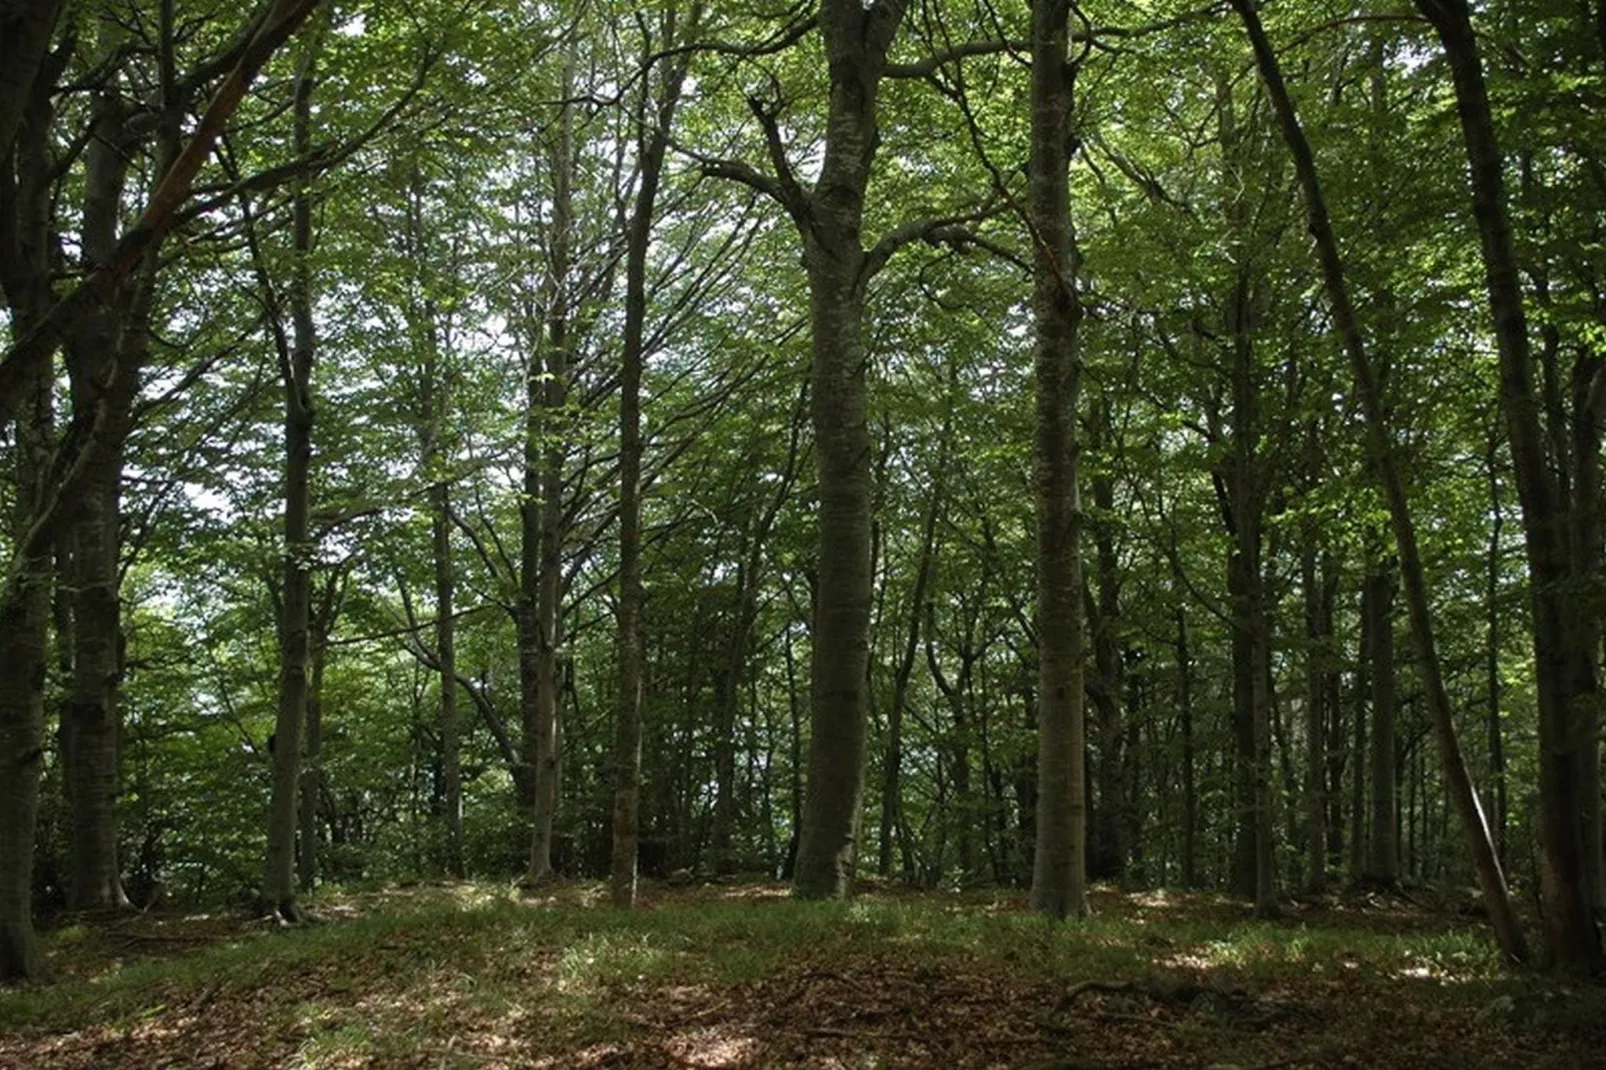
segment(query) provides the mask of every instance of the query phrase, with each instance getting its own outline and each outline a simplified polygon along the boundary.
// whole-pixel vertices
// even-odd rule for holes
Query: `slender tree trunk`
[[[1093,495],[1096,591],[1093,599],[1097,612],[1091,629],[1097,680],[1092,690],[1097,717],[1098,750],[1097,803],[1092,815],[1090,871],[1095,879],[1121,880],[1125,877],[1131,846],[1126,837],[1126,805],[1123,770],[1122,663],[1117,631],[1120,608],[1120,583],[1113,531],[1114,479],[1108,472],[1101,472],[1092,478]],[[1098,440],[1091,444],[1095,452],[1101,447],[1110,419],[1107,403],[1100,403]]]
[[[686,57],[667,61],[649,122],[646,92],[638,116],[638,189],[627,233],[625,311],[620,389],[620,559],[617,652],[619,679],[613,760],[615,770],[610,877],[610,896],[615,907],[630,908],[635,904],[637,874],[641,771],[642,703],[645,651],[642,627],[643,594],[641,568],[641,464],[643,448],[640,421],[641,383],[646,357],[644,336],[647,306],[647,269],[657,197],[674,117],[686,71]],[[676,41],[676,10],[670,7],[661,18],[663,46]],[[701,4],[694,4],[690,17],[692,33],[700,22]]]
[[[1034,245],[1034,486],[1036,498],[1036,611],[1039,654],[1036,843],[1031,899],[1034,910],[1051,918],[1081,917],[1087,913],[1086,731],[1084,701],[1084,629],[1077,413],[1081,366],[1079,332],[1083,311],[1078,292],[1079,257],[1071,222],[1069,188],[1069,151],[1075,147],[1074,86],[1077,64],[1069,59],[1068,4],[1061,0],[1034,0],[1032,7],[1032,57],[1029,225]]]
[[[1301,586],[1303,595],[1308,648],[1306,652],[1305,725],[1306,738],[1305,809],[1308,886],[1312,892],[1320,894],[1326,890],[1327,833],[1326,819],[1327,803],[1324,788],[1327,773],[1325,700],[1327,693],[1325,675],[1329,670],[1328,636],[1324,633],[1325,614],[1322,600],[1324,592],[1318,581],[1314,533],[1307,532],[1307,542],[1301,557]]]
[[[576,53],[572,47],[565,61],[564,88],[557,142],[553,147],[549,263],[545,299],[544,382],[540,383],[540,413],[545,445],[540,451],[538,580],[535,585],[534,714],[534,811],[527,882],[537,882],[551,877],[553,830],[560,789],[560,644],[562,629],[562,557],[566,536],[563,499],[565,454],[563,411],[567,403],[572,302],[573,183],[576,164],[573,105],[569,100],[575,80]]]
[[[902,808],[903,724],[914,665],[921,640],[921,622],[928,613],[928,591],[937,556],[937,528],[944,511],[948,470],[951,452],[953,407],[950,403],[939,432],[938,452],[931,490],[922,516],[921,541],[903,650],[894,670],[893,698],[888,713],[888,734],[884,750],[879,839],[878,873],[889,876],[893,865],[895,838],[908,838]],[[904,843],[904,882],[914,881],[911,846]],[[949,398],[952,403],[957,366],[949,367]],[[928,660],[935,660],[928,645]]]
[[[1310,147],[1291,103],[1275,53],[1266,38],[1252,0],[1231,0],[1244,23],[1302,186],[1325,286],[1340,337],[1352,365],[1367,424],[1367,444],[1372,464],[1381,482],[1392,525],[1411,625],[1449,794],[1457,807],[1497,938],[1503,951],[1514,960],[1526,959],[1527,949],[1483,813],[1460,751],[1448,696],[1436,651],[1422,565],[1408,503],[1387,430],[1382,399],[1349,294],[1346,277]]]
[[[1193,670],[1186,610],[1179,607],[1176,612],[1177,695],[1182,743],[1182,823],[1181,872],[1183,888],[1190,889],[1198,884],[1197,865],[1198,806],[1195,767],[1196,760],[1193,715]]]
[[[307,894],[315,888],[318,880],[319,855],[318,822],[319,802],[323,788],[322,761],[323,740],[322,701],[324,675],[327,658],[327,631],[320,620],[309,648],[310,675],[306,704],[306,725],[299,797],[296,874],[300,893]]]
[[[1508,863],[1507,842],[1508,789],[1501,707],[1503,696],[1500,660],[1502,640],[1501,567],[1504,520],[1498,468],[1498,438],[1491,436],[1487,459],[1489,479],[1491,523],[1487,570],[1485,666],[1488,702],[1486,725],[1491,779],[1494,783],[1494,805],[1493,826],[1498,855],[1503,865]]]
[[[316,549],[310,526],[310,483],[314,413],[312,382],[316,351],[311,289],[312,205],[305,177],[298,184],[292,203],[292,279],[289,293],[292,334],[285,371],[285,470],[283,588],[279,629],[281,665],[263,894],[265,907],[289,924],[300,920],[295,873],[296,810],[309,689],[311,601],[309,566]],[[295,83],[294,141],[298,156],[310,150],[314,73],[318,41],[309,44]]]
[[[1400,864],[1397,750],[1398,746],[1393,619],[1395,584],[1392,574],[1393,562],[1385,562],[1367,576],[1363,590],[1363,611],[1371,687],[1370,792],[1371,804],[1370,837],[1363,876],[1367,882],[1382,887],[1394,887],[1400,879]]]

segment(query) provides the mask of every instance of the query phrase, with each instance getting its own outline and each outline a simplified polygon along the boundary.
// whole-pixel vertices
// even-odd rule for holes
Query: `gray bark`
[[[1052,918],[1079,917],[1087,914],[1087,826],[1084,687],[1084,637],[1077,411],[1081,364],[1079,332],[1083,311],[1078,292],[1079,257],[1070,215],[1069,161],[1076,144],[1073,107],[1076,64],[1069,59],[1068,4],[1065,0],[1034,0],[1032,7],[1032,65],[1029,223],[1034,245],[1034,346],[1037,633],[1039,649],[1036,844],[1031,900],[1034,911]]]
[[[1390,572],[1394,564],[1388,561],[1367,577],[1363,591],[1363,613],[1371,691],[1371,730],[1369,763],[1371,811],[1370,834],[1363,877],[1369,882],[1388,887],[1399,883],[1400,863],[1397,749],[1397,715],[1393,624],[1394,580]]]
[[[646,357],[647,268],[658,193],[673,122],[687,68],[685,57],[666,62],[650,113],[645,90],[637,117],[638,187],[627,234],[625,307],[620,386],[620,557],[617,650],[619,678],[614,749],[615,785],[612,817],[611,900],[616,907],[633,908],[636,894],[641,781],[642,704],[645,652],[642,619],[644,597],[641,570],[641,474],[643,446],[640,422],[641,384]],[[671,7],[662,17],[662,46],[672,45],[676,39],[677,12]],[[690,16],[693,34],[700,20],[701,4],[696,3]]]
[[[871,538],[871,447],[866,415],[865,354],[862,333],[868,266],[862,232],[864,204],[879,138],[877,99],[888,50],[906,11],[902,0],[883,0],[867,8],[860,0],[822,0],[819,23],[830,79],[824,150],[819,178],[809,194],[798,188],[788,169],[782,172],[782,189],[803,238],[812,334],[811,405],[819,499],[817,538],[818,586],[814,610],[810,737],[806,789],[794,879],[795,893],[806,898],[849,895],[857,856],[868,702],[869,619],[872,601]]]
[[[534,803],[527,882],[539,882],[552,876],[553,825],[559,797],[560,725],[562,560],[566,531],[563,503],[565,447],[559,425],[568,398],[573,222],[573,186],[575,156],[573,104],[562,104],[557,141],[552,150],[552,211],[544,303],[545,334],[541,364],[545,381],[530,386],[539,395],[538,424],[546,444],[539,451],[536,572],[533,613],[533,744],[529,748],[534,768]],[[572,48],[566,60],[563,82],[567,99],[575,82],[575,54]]]

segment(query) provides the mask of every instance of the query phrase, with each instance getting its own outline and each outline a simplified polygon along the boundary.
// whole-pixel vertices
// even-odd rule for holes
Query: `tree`
[[[1032,7],[1032,106],[1029,225],[1032,233],[1035,396],[1034,474],[1037,520],[1036,545],[1039,727],[1038,792],[1032,902],[1035,911],[1056,918],[1086,915],[1086,805],[1081,533],[1082,525],[1078,469],[1077,410],[1080,370],[1078,334],[1083,313],[1077,292],[1080,263],[1070,216],[1068,164],[1078,144],[1073,105],[1078,59],[1070,50],[1069,3],[1064,0],[1036,0]]]

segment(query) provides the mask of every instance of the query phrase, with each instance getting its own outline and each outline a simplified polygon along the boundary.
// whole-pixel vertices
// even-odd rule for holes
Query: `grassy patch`
[[[872,894],[850,904],[794,902],[771,887],[661,891],[656,905],[630,913],[610,909],[596,884],[564,884],[527,897],[505,886],[464,885],[324,896],[311,905],[322,921],[282,932],[241,919],[194,936],[175,918],[158,932],[64,928],[46,938],[61,981],[0,994],[0,1064],[49,1066],[115,1038],[132,1066],[207,1050],[228,1066],[475,1065],[557,1053],[651,1065],[689,1059],[709,1065],[767,1065],[832,1050],[875,1050],[887,1065],[1009,1065],[1072,1048],[1108,1050],[1110,1066],[1192,1059],[1260,1061],[1270,1041],[1320,1062],[1356,1058],[1390,1036],[1399,1060],[1425,1059],[1435,1040],[1463,1047],[1478,1034],[1466,1065],[1567,1065],[1577,1045],[1593,1044],[1606,1013],[1606,997],[1506,974],[1484,934],[1428,918],[1370,926],[1366,914],[1311,911],[1276,922],[1255,921],[1212,897],[1102,896],[1097,916],[1067,924],[1047,924],[1007,898]]]

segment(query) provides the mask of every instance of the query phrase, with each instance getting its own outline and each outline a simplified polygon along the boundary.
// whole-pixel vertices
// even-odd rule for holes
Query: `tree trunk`
[[[52,540],[42,538],[29,551],[27,531],[35,522],[47,485],[43,477],[51,462],[55,419],[54,396],[49,374],[41,367],[27,383],[27,399],[14,423],[9,470],[13,513],[5,519],[22,554],[16,566],[17,582],[0,590],[0,740],[0,983],[43,980],[45,966],[31,917],[40,780],[45,750],[44,729],[47,630],[51,612]],[[50,104],[59,62],[9,69],[25,38],[8,34],[0,49],[0,81],[27,75],[26,95],[14,124],[0,110],[0,167],[9,168],[10,196],[0,203],[11,211],[0,215],[0,287],[5,294],[13,338],[27,334],[50,300]],[[48,41],[48,25],[43,39],[35,43],[42,54]]]
[[[637,117],[638,187],[627,234],[625,307],[620,380],[620,457],[619,608],[617,642],[619,681],[613,761],[615,770],[610,877],[611,900],[616,907],[631,908],[636,900],[641,769],[642,703],[645,651],[642,627],[643,592],[641,570],[641,462],[643,449],[640,421],[641,383],[646,357],[644,336],[647,306],[647,269],[657,196],[674,118],[690,55],[666,62],[649,124],[648,94],[644,89]],[[662,47],[676,43],[676,11],[672,6],[661,15]],[[700,22],[701,4],[695,2],[690,17],[692,34]]]
[[[860,0],[823,0],[819,25],[831,80],[819,179],[810,194],[793,193],[793,216],[803,237],[812,333],[811,407],[819,500],[811,689],[811,722],[807,782],[794,885],[800,898],[850,895],[858,844],[868,701],[869,621],[872,602],[871,533],[871,446],[866,414],[865,355],[862,334],[868,265],[862,241],[863,210],[878,141],[877,96],[888,50],[906,10],[902,3],[865,6]]]
[[[69,549],[70,574],[65,577],[74,625],[71,636],[72,670],[61,730],[64,770],[71,820],[67,904],[78,911],[127,906],[119,877],[117,807],[119,772],[121,633],[118,562],[120,541],[119,506],[123,454],[137,382],[134,330],[125,335],[120,326],[130,312],[131,283],[108,305],[70,325],[66,348],[75,434],[96,439],[96,448],[82,471],[76,514],[64,534]],[[100,265],[115,255],[130,145],[121,133],[125,118],[113,85],[95,96],[94,136],[86,150],[83,237],[85,262]]]
[[[1576,560],[1569,560],[1564,512],[1547,462],[1533,382],[1533,360],[1512,233],[1505,201],[1503,169],[1477,45],[1466,0],[1418,0],[1418,8],[1435,29],[1450,65],[1471,178],[1474,216],[1478,227],[1499,358],[1500,394],[1523,519],[1533,608],[1539,726],[1539,826],[1542,858],[1540,872],[1547,949],[1554,969],[1569,974],[1593,973],[1602,963],[1602,948],[1588,896],[1584,793],[1600,787],[1588,783],[1583,751],[1598,744],[1594,737],[1595,651],[1588,647],[1577,599],[1568,599]]]
[[[1487,461],[1489,479],[1491,524],[1487,566],[1485,665],[1488,707],[1486,719],[1490,776],[1494,784],[1494,812],[1492,820],[1498,855],[1503,865],[1509,862],[1507,850],[1508,790],[1501,708],[1503,697],[1500,663],[1502,639],[1501,568],[1504,516],[1500,494],[1497,437],[1491,436]]]
[[[1070,216],[1069,161],[1076,144],[1073,103],[1077,64],[1069,60],[1068,5],[1061,0],[1034,0],[1032,7],[1032,56],[1029,226],[1034,246],[1034,485],[1036,501],[1036,619],[1039,651],[1036,843],[1031,898],[1033,910],[1052,918],[1081,917],[1087,913],[1086,734],[1084,700],[1084,629],[1077,413],[1081,366],[1079,331],[1083,311],[1078,291],[1079,255]]]
[[[1307,542],[1301,557],[1301,584],[1304,606],[1308,648],[1306,652],[1305,722],[1306,742],[1305,798],[1306,846],[1309,890],[1318,895],[1326,890],[1327,834],[1325,784],[1327,772],[1325,699],[1328,692],[1325,676],[1329,671],[1328,637],[1324,627],[1331,617],[1323,603],[1324,590],[1319,583],[1313,532],[1306,532]]]
[[[1182,742],[1181,771],[1182,783],[1181,878],[1184,889],[1195,888],[1198,882],[1197,858],[1198,805],[1195,766],[1196,761],[1193,716],[1193,670],[1186,610],[1180,607],[1176,611],[1177,696]]]
[[[1347,282],[1311,151],[1285,86],[1277,58],[1266,37],[1252,0],[1231,0],[1244,23],[1296,169],[1304,197],[1333,318],[1352,367],[1365,416],[1369,457],[1381,482],[1394,534],[1411,626],[1449,793],[1457,808],[1497,939],[1503,951],[1515,961],[1526,959],[1527,949],[1483,813],[1460,751],[1449,701],[1435,645],[1420,555],[1405,493],[1389,438],[1381,395],[1349,294]]]
[[[552,150],[551,233],[545,304],[544,382],[540,384],[540,413],[546,448],[540,450],[538,578],[534,606],[534,811],[527,882],[537,882],[552,876],[553,829],[559,794],[561,665],[559,647],[562,632],[563,550],[566,537],[563,497],[566,448],[562,426],[567,402],[572,301],[573,182],[576,163],[573,104],[568,101],[575,78],[576,52],[572,47],[565,61],[564,90],[557,141]]]
[[[1393,622],[1395,583],[1392,573],[1393,562],[1385,562],[1367,576],[1363,589],[1363,624],[1371,690],[1371,732],[1369,762],[1371,810],[1370,835],[1363,877],[1368,883],[1387,888],[1399,884],[1400,863],[1397,749],[1398,745]]]
[[[1095,879],[1120,880],[1126,876],[1127,861],[1132,845],[1125,836],[1127,822],[1124,777],[1121,650],[1116,632],[1120,608],[1120,583],[1113,531],[1114,479],[1106,470],[1093,477],[1096,594],[1093,599],[1097,610],[1092,629],[1096,682],[1092,690],[1097,717],[1098,748],[1097,799],[1091,828],[1090,873]],[[1101,447],[1110,419],[1107,403],[1099,405],[1102,410],[1096,421],[1098,439],[1091,444],[1095,452]]]
[[[43,980],[46,969],[32,920],[33,878],[40,778],[44,753],[44,702],[46,671],[46,632],[50,614],[51,552],[48,544],[23,560],[20,579],[0,606],[0,722],[0,982]],[[31,402],[15,422],[14,466],[11,472],[15,488],[13,520],[21,543],[25,525],[33,522],[44,471],[48,468],[54,414],[49,381],[42,374],[36,378]]]
[[[317,548],[310,529],[310,480],[314,418],[312,383],[316,352],[311,283],[312,207],[306,178],[300,179],[292,201],[292,278],[289,292],[292,336],[285,364],[285,469],[283,587],[279,628],[281,665],[263,894],[265,908],[289,924],[300,920],[295,875],[295,844],[297,800],[309,688],[310,646],[310,565]],[[298,156],[310,150],[314,71],[319,41],[310,42],[297,74],[294,104],[294,141]]]
[[[311,893],[317,884],[319,861],[318,816],[321,794],[324,789],[322,770],[323,733],[322,718],[322,696],[327,653],[328,629],[320,613],[309,648],[310,674],[306,704],[306,722],[303,763],[300,776],[296,874],[300,893]]]

